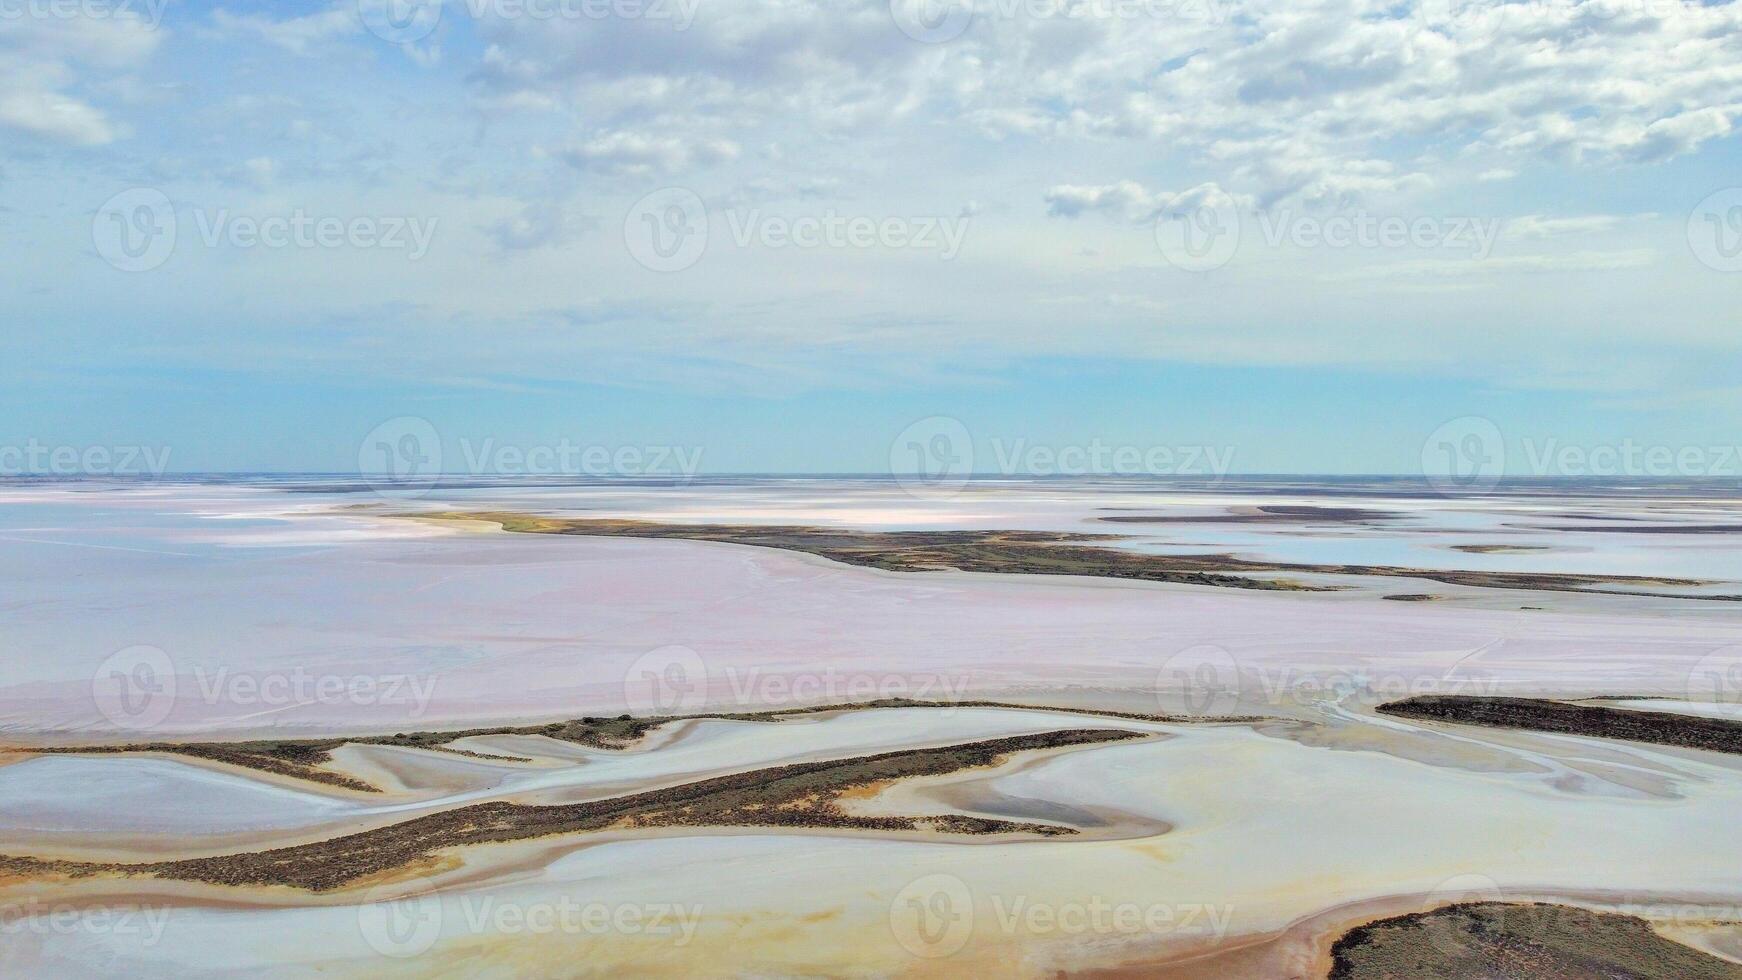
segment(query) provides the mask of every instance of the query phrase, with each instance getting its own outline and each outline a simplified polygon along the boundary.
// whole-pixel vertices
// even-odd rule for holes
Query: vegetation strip
[[[1187,716],[1045,706],[987,700],[944,701],[901,698],[870,700],[748,712],[709,712],[686,715],[591,717],[534,725],[422,731],[389,735],[208,742],[157,742],[51,747],[17,747],[4,750],[35,754],[89,754],[150,753],[177,754],[365,792],[380,792],[377,788],[357,778],[320,767],[331,760],[331,752],[344,744],[386,745],[446,752],[493,761],[530,762],[518,756],[476,753],[452,748],[447,744],[464,738],[494,735],[524,735],[541,736],[603,750],[623,750],[658,728],[677,721],[708,719],[776,723],[797,716],[837,711],[898,708],[992,708],[1043,711],[1173,724],[1262,721],[1259,716]]]
[[[1373,524],[1394,522],[1400,518],[1400,512],[1352,507],[1334,507],[1303,505],[1265,505],[1214,514],[1177,514],[1159,515],[1139,514],[1104,516],[1097,519],[1111,523],[1152,524],[1241,524],[1245,523],[1320,524],[1334,523]]]
[[[1429,720],[1617,739],[1742,754],[1742,721],[1680,713],[1626,709],[1535,698],[1458,695],[1423,695],[1381,705],[1376,710],[1383,714]]]
[[[938,775],[991,765],[1016,752],[1144,738],[1144,733],[1109,729],[1068,729],[925,749],[902,750],[842,760],[795,764],[735,774],[604,800],[549,806],[496,801],[445,810],[397,824],[317,842],[273,849],[183,860],[133,864],[65,861],[0,855],[0,875],[88,877],[99,874],[141,875],[225,885],[283,885],[320,892],[430,859],[437,850],[603,830],[680,826],[775,826],[887,831],[931,830],[964,834],[1025,833],[1054,836],[1076,833],[1069,827],[958,815],[916,816],[849,814],[837,802],[844,792],[893,780]]]
[[[864,531],[797,525],[680,525],[621,519],[561,518],[506,511],[443,511],[395,515],[428,520],[489,522],[511,532],[707,541],[802,552],[847,564],[901,572],[951,570],[969,572],[1082,576],[1273,591],[1331,591],[1330,587],[1253,575],[1301,574],[1414,578],[1470,587],[1742,602],[1742,595],[1653,592],[1643,587],[1688,587],[1708,584],[1700,580],[1638,576],[1425,569],[1382,566],[1291,563],[1244,559],[1222,554],[1164,555],[1107,547],[1095,543],[1126,540],[1120,535],[1018,530]]]
[[[1642,918],[1548,903],[1476,902],[1390,918],[1356,927],[1333,944],[1330,980],[1468,980],[1472,978],[1537,978],[1549,980],[1612,978],[1619,980],[1742,980],[1742,967],[1659,935]]]
[[[602,749],[622,749],[675,717],[634,718],[626,715],[610,718],[589,717],[534,726],[504,726],[445,731],[425,731],[376,736],[345,736],[303,739],[275,739],[214,742],[154,742],[79,746],[30,748],[19,750],[40,754],[92,754],[152,752],[182,755],[359,791],[378,792],[378,788],[352,776],[321,767],[331,761],[331,752],[345,744],[386,745],[448,752],[493,761],[531,761],[520,757],[477,753],[453,748],[446,744],[467,737],[504,734],[537,735]],[[724,715],[752,720],[777,720],[764,717]]]

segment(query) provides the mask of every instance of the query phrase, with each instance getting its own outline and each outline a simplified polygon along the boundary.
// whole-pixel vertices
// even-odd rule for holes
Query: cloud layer
[[[1740,173],[1735,122],[1742,110],[1742,4],[1643,0],[1418,0],[980,0],[916,22],[906,0],[456,0],[407,38],[369,1],[297,9],[197,6],[8,20],[0,38],[0,164],[33,216],[5,256],[45,285],[32,322],[165,323],[149,354],[177,363],[259,364],[316,330],[333,332],[320,358],[337,369],[493,383],[543,382],[606,372],[820,385],[926,376],[1023,357],[1071,356],[1322,365],[1527,378],[1579,339],[1617,365],[1704,360],[1741,344],[1724,313],[1735,284],[1688,246],[1697,203]],[[197,233],[218,215],[263,220],[299,211],[341,219],[440,219],[426,259],[356,250],[244,249]],[[90,228],[105,199],[142,186],[171,200],[180,235],[158,271],[119,279]],[[1300,223],[1370,217],[1447,227],[1478,218],[1500,229],[1479,256],[1424,244],[1327,246]],[[1155,225],[1209,207],[1244,221],[1238,246],[1214,269],[1181,270],[1158,244]],[[790,231],[836,220],[873,229],[862,246],[808,248]],[[965,221],[959,255],[912,246],[928,224]],[[650,259],[632,237],[697,233],[706,240],[690,259],[676,237]],[[695,213],[664,205],[649,224],[635,208],[672,188],[693,196]],[[1606,383],[1719,385],[1665,368]],[[140,334],[115,327],[114,350],[143,349]]]

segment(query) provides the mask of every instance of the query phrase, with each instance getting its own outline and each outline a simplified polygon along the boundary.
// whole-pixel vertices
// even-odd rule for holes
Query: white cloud
[[[0,35],[0,126],[58,143],[92,147],[113,142],[124,130],[82,90],[92,88],[84,78],[111,79],[143,64],[157,47],[161,31],[151,21],[137,14],[121,13],[105,17],[62,17],[28,16],[6,19]]]
[[[235,36],[245,36],[264,41],[298,56],[309,56],[316,53],[327,42],[361,33],[363,29],[355,4],[335,3],[327,9],[297,17],[276,19],[256,14],[236,14],[220,7],[212,12],[212,23],[219,31]]]
[[[729,140],[704,138],[687,140],[668,136],[655,136],[633,132],[612,132],[601,134],[562,151],[561,157],[577,169],[612,174],[644,175],[653,173],[668,174],[699,166],[734,159],[739,153],[739,146]]]
[[[85,146],[99,145],[110,142],[116,134],[105,114],[92,106],[59,92],[23,90],[0,94],[0,124],[62,142]]]
[[[1625,249],[1608,251],[1587,250],[1561,254],[1540,254],[1479,258],[1460,257],[1378,263],[1348,273],[1343,278],[1357,280],[1410,279],[1414,278],[1459,279],[1482,277],[1502,273],[1553,273],[1614,271],[1647,267],[1657,260],[1656,253],[1648,249]]]
[[[1244,209],[1252,207],[1250,198],[1230,194],[1215,183],[1205,183],[1181,192],[1149,191],[1136,182],[1127,180],[1108,185],[1092,186],[1058,185],[1044,193],[1048,214],[1061,217],[1075,217],[1086,212],[1101,212],[1134,223],[1149,222],[1164,214],[1176,214],[1205,207],[1228,207]]]
[[[1707,107],[1660,119],[1646,126],[1640,136],[1625,147],[1624,153],[1633,160],[1644,162],[1654,162],[1691,152],[1705,141],[1727,135],[1731,130],[1730,112],[1716,107]]]
[[[1048,213],[1055,216],[1075,217],[1085,212],[1094,211],[1112,213],[1132,222],[1141,221],[1156,214],[1160,206],[1157,198],[1136,182],[1127,180],[1113,184],[1092,186],[1060,185],[1049,189],[1045,195]]]
[[[517,213],[488,224],[486,230],[498,249],[505,251],[519,251],[563,244],[575,235],[577,222],[570,218],[560,204],[536,202],[525,206]]]
[[[1076,12],[1037,16],[1026,4],[981,5],[966,34],[942,44],[913,43],[893,27],[886,3],[869,0],[758,2],[725,0],[701,5],[687,31],[655,20],[539,21],[485,18],[479,25],[492,44],[477,77],[483,101],[539,99],[624,128],[651,121],[749,143],[748,135],[808,126],[811,132],[906,130],[910,139],[928,139],[929,126],[967,126],[1002,139],[1034,137],[1150,147],[1195,167],[1194,172],[1267,206],[1286,200],[1336,207],[1376,195],[1418,191],[1440,184],[1435,168],[1469,150],[1494,158],[1482,180],[1510,176],[1505,158],[1539,154],[1568,161],[1650,162],[1690,152],[1727,132],[1742,103],[1742,21],[1737,3],[1664,2],[1618,10],[1613,0],[1518,4],[1372,0],[1216,0],[1213,18],[1192,4],[1058,6]],[[1124,8],[1136,16],[1096,14]]]
[[[1540,215],[1526,215],[1504,221],[1503,230],[1506,237],[1516,239],[1538,239],[1572,235],[1590,235],[1611,231],[1625,219],[1620,215],[1593,215],[1557,218]]]
[[[1225,16],[1096,17],[1093,2],[1034,17],[1029,3],[982,5],[966,34],[944,44],[917,44],[894,27],[886,0],[707,0],[687,31],[654,19],[501,17],[506,3],[444,9],[444,61],[409,67],[360,26],[352,4],[321,0],[280,21],[230,8],[168,67],[152,59],[153,82],[176,82],[172,107],[127,102],[98,83],[133,86],[158,40],[123,25],[6,25],[0,36],[0,127],[74,145],[112,144],[136,125],[142,137],[95,156],[84,176],[142,175],[208,207],[260,188],[324,213],[440,216],[439,245],[415,267],[378,257],[178,249],[176,278],[95,278],[82,294],[135,310],[143,297],[174,310],[189,281],[298,321],[386,302],[468,325],[427,348],[446,376],[466,373],[476,356],[475,332],[590,300],[630,308],[651,294],[689,306],[648,329],[527,330],[542,346],[491,370],[565,370],[564,345],[588,330],[629,358],[696,344],[718,358],[793,363],[826,377],[831,363],[882,356],[921,368],[958,349],[978,358],[1064,354],[1328,363],[1480,360],[1558,325],[1587,332],[1586,346],[1703,344],[1732,355],[1738,344],[1725,301],[1735,284],[1687,254],[1687,188],[1631,170],[1627,206],[1665,217],[1580,215],[1574,201],[1616,172],[1685,154],[1731,154],[1742,89],[1742,27],[1737,3],[1654,2],[1648,17],[1600,0],[1446,7],[1451,0],[1211,0]],[[1253,233],[1228,267],[1190,279],[1164,266],[1144,222],[1206,204],[1302,213],[1357,208],[1381,216],[1525,214],[1502,225],[1514,246],[1490,257],[1406,264],[1402,254],[1264,247]],[[622,218],[636,198],[658,184],[689,185],[713,207],[876,218],[975,214],[959,257],[854,250],[783,251],[736,245],[723,221],[694,269],[656,278],[625,251]],[[380,347],[413,348],[387,326],[356,328]],[[1546,289],[1526,275],[1559,272],[1579,289]],[[1348,280],[1358,273],[1385,290],[1384,304]],[[45,281],[74,260],[40,258]],[[1188,11],[1189,1],[1114,8]],[[1076,291],[1095,297],[1073,307],[1048,304]],[[1424,303],[1399,292],[1440,290]],[[322,348],[337,360],[359,347]],[[1565,357],[1563,337],[1543,357]]]
[[[247,182],[257,187],[263,187],[272,183],[278,172],[278,165],[273,158],[265,156],[259,156],[248,159],[242,166],[241,172]]]

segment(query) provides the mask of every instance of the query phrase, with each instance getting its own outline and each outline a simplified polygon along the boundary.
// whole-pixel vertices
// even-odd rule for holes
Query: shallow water
[[[1742,639],[1733,605],[1440,588],[1418,581],[1385,580],[1376,591],[1445,591],[1447,603],[1385,604],[1354,593],[1308,596],[1072,579],[954,574],[889,575],[778,551],[684,542],[483,533],[390,519],[359,509],[506,505],[673,518],[705,509],[714,516],[837,519],[860,526],[972,525],[1080,528],[1106,506],[1211,510],[1269,499],[1407,509],[1418,505],[1395,497],[1158,492],[1049,483],[976,487],[951,500],[909,497],[885,482],[743,481],[686,488],[565,487],[464,490],[389,501],[373,493],[300,492],[239,485],[16,485],[0,489],[0,542],[13,560],[0,564],[0,730],[22,738],[53,732],[136,737],[143,733],[384,731],[661,708],[767,707],[890,696],[944,698],[1066,688],[1127,692],[1178,687],[1175,654],[1212,644],[1223,680],[1264,701],[1309,697],[1307,676],[1337,683],[1434,684],[1453,668],[1508,689],[1572,680],[1586,693],[1687,694],[1694,668]],[[1165,529],[1144,534],[1213,534],[1249,550],[1403,548],[1469,567],[1552,558],[1461,554],[1423,542],[1396,544],[1403,530],[1253,531],[1239,524]],[[1564,545],[1553,558],[1642,568],[1604,537],[1650,552],[1656,568],[1678,571],[1692,551],[1661,535],[1583,535],[1588,552]],[[1408,526],[1500,520],[1486,499],[1425,505]],[[1626,498],[1528,501],[1531,508],[1636,511],[1694,505]],[[140,656],[152,656],[165,683],[133,687]],[[682,690],[647,682],[677,669]]]
[[[1172,739],[1091,747],[999,772],[987,784],[1000,794],[1138,814],[1172,828],[1158,836],[1110,841],[1055,840],[997,844],[754,832],[620,841],[578,849],[493,883],[477,882],[411,898],[412,924],[433,923],[431,932],[386,933],[380,917],[405,906],[356,905],[356,897],[320,908],[231,910],[181,906],[163,910],[160,937],[61,928],[27,932],[16,919],[0,966],[91,977],[119,967],[143,977],[186,975],[186,971],[267,969],[272,975],[426,975],[452,970],[485,976],[587,970],[680,975],[725,961],[762,973],[919,973],[1000,970],[1039,975],[1262,936],[1331,906],[1399,895],[1416,908],[1467,897],[1520,898],[1547,893],[1592,895],[1635,904],[1696,899],[1720,908],[1742,901],[1742,845],[1731,831],[1742,791],[1738,768],[1635,745],[1618,751],[1671,781],[1675,794],[1656,798],[1588,792],[1533,768],[1488,773],[1422,763],[1386,753],[1314,747],[1236,726],[1177,728]],[[650,915],[681,909],[684,931],[653,932],[646,918],[593,930],[578,916],[565,927],[553,913],[566,905]],[[1561,738],[1538,746],[1559,765],[1577,764],[1587,740]],[[949,914],[929,931],[913,927],[914,901]],[[537,910],[552,914],[548,931],[528,932]],[[1477,731],[1472,736],[1505,753],[1510,742]],[[1096,916],[1095,909],[1134,909],[1135,917]],[[107,886],[118,897],[148,886],[123,883]],[[1358,714],[1332,725],[1367,725]]]
[[[483,785],[453,793],[412,793],[413,800],[338,800],[311,783],[297,789],[244,770],[214,771],[213,766],[171,757],[104,755],[38,757],[0,768],[0,835],[13,830],[38,832],[38,839],[52,839],[52,834],[153,831],[190,838],[271,828],[299,828],[511,796],[524,801],[558,802],[631,792],[721,774],[778,765],[1048,731],[1092,722],[1094,727],[1141,731],[1160,731],[1160,726],[1127,720],[1024,710],[964,708],[947,710],[891,709],[797,718],[777,724],[715,720],[698,721],[674,741],[655,750],[586,750],[578,763],[553,769],[507,764],[485,766],[470,758],[389,747],[355,747],[391,770],[394,757],[412,756],[428,767],[457,771],[457,778]]]
[[[1391,485],[1258,483],[1190,489],[1119,481],[974,483],[955,496],[909,495],[885,481],[728,480],[685,486],[503,486],[382,494],[323,484],[4,485],[0,500],[0,728],[13,741],[401,731],[606,714],[768,709],[887,696],[1008,699],[1290,719],[1257,725],[1171,726],[1003,709],[879,710],[764,724],[710,720],[674,728],[625,753],[487,737],[463,748],[544,755],[529,765],[377,746],[345,746],[335,760],[389,789],[373,800],[168,758],[49,756],[0,766],[0,854],[16,846],[195,848],[242,833],[269,843],[492,797],[556,803],[754,767],[1062,727],[1128,727],[1169,732],[1167,739],[1091,747],[889,790],[857,805],[913,814],[977,801],[1041,819],[1083,817],[1084,836],[1012,843],[812,832],[672,830],[647,839],[547,840],[471,849],[432,895],[369,892],[322,896],[103,879],[0,887],[0,975],[487,976],[714,973],[722,962],[765,975],[1028,975],[1163,959],[1258,938],[1336,908],[1550,895],[1705,902],[1742,920],[1741,765],[1725,756],[1564,736],[1427,725],[1371,714],[1371,705],[1409,693],[1632,695],[1642,709],[1713,711],[1741,700],[1742,621],[1730,603],[1450,588],[1397,579],[1343,593],[1276,593],[1030,576],[883,573],[785,552],[690,542],[520,535],[391,519],[386,512],[463,506],[686,521],[824,523],[867,528],[1008,527],[1123,532],[1129,547],[1213,551],[1313,562],[1736,576],[1724,537],[1576,531],[1620,520],[1720,524],[1734,519],[1735,499],[1685,488],[1597,493],[1586,487],[1453,500]],[[1373,523],[1224,524],[1202,518],[1271,504],[1393,509],[1398,519]],[[1106,905],[1138,912],[1138,929],[1061,928]],[[572,906],[603,910],[607,926],[532,924]],[[1194,516],[1193,523],[1111,525],[1094,519],[1119,512]],[[616,916],[685,913],[677,934]],[[1458,543],[1550,546],[1516,554],[1458,553]],[[1420,590],[1443,602],[1387,603],[1374,592]],[[155,918],[114,919],[121,907],[142,900]]]

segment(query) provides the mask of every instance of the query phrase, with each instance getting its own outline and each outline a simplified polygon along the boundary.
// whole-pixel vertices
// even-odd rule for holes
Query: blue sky
[[[9,1],[0,11],[0,276],[0,445],[167,445],[179,470],[351,470],[372,430],[393,419],[427,420],[450,466],[480,445],[699,446],[708,471],[879,471],[916,419],[959,422],[982,470],[1015,446],[1212,447],[1246,472],[1411,472],[1446,423],[1479,416],[1500,432],[1509,460],[1553,444],[1709,447],[1733,442],[1742,401],[1742,144],[1739,6],[1632,0],[1511,4],[1117,0],[1075,5],[987,0],[916,21],[908,1],[763,3],[716,0],[474,0],[407,7],[410,41],[389,44],[381,0],[307,5]]]

